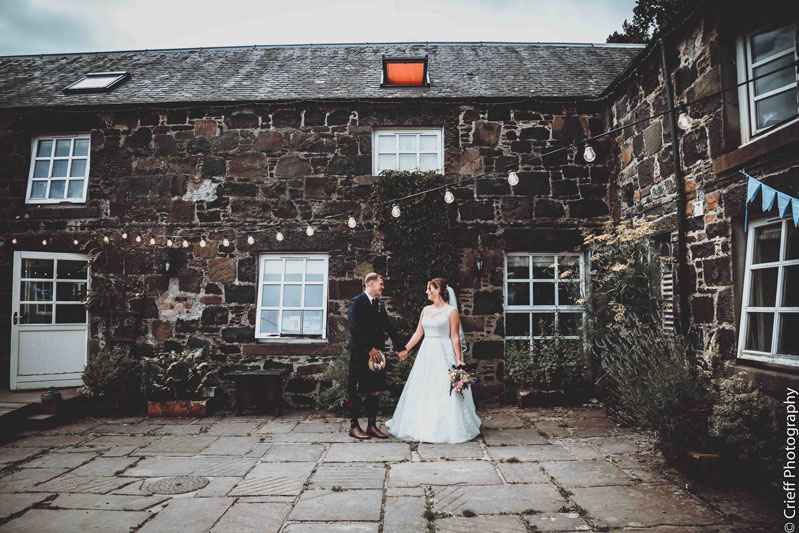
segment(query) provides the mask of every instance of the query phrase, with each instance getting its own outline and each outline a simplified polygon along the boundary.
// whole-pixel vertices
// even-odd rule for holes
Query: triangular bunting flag
[[[791,197],[781,192],[777,192],[777,203],[779,215],[781,218],[785,217],[788,209],[791,203]]]
[[[793,219],[795,226],[795,227],[799,227],[799,198],[792,198],[792,203]]]
[[[747,203],[753,202],[762,184],[759,180],[747,175]]]
[[[776,190],[762,183],[761,189],[762,201],[762,211],[766,212],[771,210],[774,204],[776,197]]]

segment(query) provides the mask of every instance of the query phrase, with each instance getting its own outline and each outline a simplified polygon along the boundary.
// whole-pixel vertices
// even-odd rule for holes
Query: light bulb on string
[[[135,239],[135,240],[137,243],[141,243],[142,242],[142,238],[141,235],[137,235]]]
[[[349,228],[355,228],[357,224],[356,219],[355,220],[354,216],[350,216],[347,223]]]
[[[171,239],[167,239],[166,242],[167,247],[170,247],[170,249],[173,245],[173,241]]]
[[[199,240],[199,246],[203,248],[206,247],[207,243],[205,239],[204,238],[201,238],[200,242]]]
[[[103,238],[103,242],[106,244],[107,244],[111,241],[110,240],[108,236],[104,236]]]
[[[677,124],[679,128],[685,131],[689,130],[692,126],[693,120],[688,113],[684,106],[680,108],[679,118],[678,116]]]
[[[511,186],[515,186],[518,185],[519,181],[519,177],[515,171],[511,171],[508,175],[508,181]]]
[[[43,239],[41,243],[44,246],[46,246],[48,243],[47,239]]]
[[[308,225],[306,229],[306,235],[310,237],[311,235],[312,237],[314,233],[314,229],[312,225]]]
[[[16,238],[12,238],[11,243],[13,244],[17,244],[18,242]]]
[[[188,248],[189,247],[189,243],[188,240],[184,239],[182,243],[182,247],[184,248]]]
[[[121,236],[123,240],[128,238],[128,236],[127,232],[123,232]]]
[[[226,237],[225,237],[222,242],[222,244],[224,247],[228,247],[230,246],[230,242],[228,238]]]
[[[585,147],[583,154],[584,160],[589,163],[593,162],[596,158],[596,154],[594,150],[588,142],[586,142]]]
[[[253,245],[255,242],[254,236],[250,235],[247,238],[247,242],[249,245]]]
[[[75,239],[74,238],[73,243],[75,246],[79,245],[79,243],[78,239]]]
[[[281,231],[277,231],[276,236],[275,236],[277,241],[282,241],[284,240],[284,236],[282,232]]]
[[[399,218],[401,215],[401,210],[398,204],[394,203],[392,208],[391,213],[394,218]]]
[[[155,245],[156,243],[156,239],[153,237],[151,237],[149,241],[150,246],[151,245]]]
[[[446,190],[444,197],[445,202],[449,204],[453,203],[455,199],[454,195],[450,187],[448,186],[447,185]]]

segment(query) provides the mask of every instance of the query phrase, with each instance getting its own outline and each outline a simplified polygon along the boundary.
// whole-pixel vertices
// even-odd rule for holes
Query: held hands
[[[408,354],[408,350],[397,351],[397,355],[400,360],[403,361],[407,358]]]

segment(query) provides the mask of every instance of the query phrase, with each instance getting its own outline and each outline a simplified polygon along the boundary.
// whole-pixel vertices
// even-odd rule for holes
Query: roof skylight
[[[103,72],[89,73],[79,80],[62,89],[65,94],[74,93],[101,92],[106,92],[111,90],[118,85],[130,78],[130,73],[126,71],[118,72]]]
[[[382,87],[429,87],[428,66],[427,56],[421,57],[393,58],[389,58],[383,57]]]

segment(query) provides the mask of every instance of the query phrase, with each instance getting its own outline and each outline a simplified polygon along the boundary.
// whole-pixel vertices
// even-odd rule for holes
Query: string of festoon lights
[[[402,214],[401,204],[416,197],[443,191],[445,203],[452,204],[455,200],[454,189],[461,185],[496,174],[507,172],[507,181],[513,188],[521,182],[517,169],[523,165],[539,161],[543,162],[544,158],[575,148],[583,147],[582,157],[586,163],[593,163],[598,156],[592,145],[597,140],[642,123],[651,121],[674,111],[678,112],[677,126],[684,131],[690,130],[694,122],[688,112],[688,107],[717,96],[799,64],[798,60],[774,70],[743,81],[734,86],[728,87],[691,101],[685,101],[663,111],[537,155],[530,157],[478,175],[464,177],[454,182],[431,188],[373,205],[375,209],[390,207],[391,215],[398,220]],[[242,232],[246,237],[247,244],[253,246],[256,242],[255,235],[265,232],[275,232],[274,239],[279,242],[285,239],[284,230],[294,226],[305,226],[305,233],[309,238],[315,234],[316,226],[332,220],[347,217],[346,225],[353,230],[359,225],[355,216],[366,208],[359,207],[352,210],[322,217],[314,221],[288,221]],[[163,244],[167,247],[189,248],[193,238],[183,235],[149,234],[149,238],[140,232],[133,236],[127,231],[108,232],[99,240],[106,246],[118,241],[140,244],[146,243],[152,246]],[[224,232],[234,233],[229,227],[221,230],[216,228],[213,232],[224,236],[219,243],[226,248],[232,244]],[[202,249],[209,245],[209,237],[201,236],[197,243]],[[796,117],[792,116],[773,126],[778,127]],[[82,243],[76,237],[72,242],[76,247]],[[19,243],[15,236],[10,242],[13,246]],[[47,246],[49,242],[46,238],[41,241],[42,246]]]

